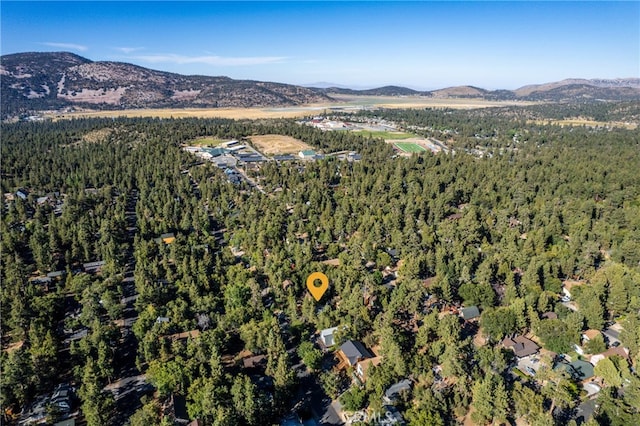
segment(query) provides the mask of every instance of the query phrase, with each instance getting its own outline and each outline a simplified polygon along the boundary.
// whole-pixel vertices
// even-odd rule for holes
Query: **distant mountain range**
[[[387,86],[374,89],[357,90],[340,87],[306,87],[277,83],[246,80],[235,80],[227,77],[189,76],[153,70],[126,63],[90,60],[68,52],[38,53],[31,52],[0,56],[1,110],[2,118],[46,110],[53,110],[75,106],[94,109],[171,108],[201,107],[205,108],[230,107],[281,106],[333,101],[332,94],[380,96],[421,96],[443,98],[481,98],[493,100],[529,100],[557,102],[583,100],[640,100],[640,78],[614,79],[570,79],[552,83],[526,86],[516,90],[498,90],[492,91],[470,86],[460,86],[431,91],[420,91],[398,86]]]

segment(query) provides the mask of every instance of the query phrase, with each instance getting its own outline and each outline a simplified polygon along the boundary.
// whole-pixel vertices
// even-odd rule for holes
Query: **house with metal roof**
[[[476,306],[469,306],[471,307],[466,307],[461,309],[460,312],[460,316],[466,321],[476,319],[480,317],[480,313],[478,307]]]

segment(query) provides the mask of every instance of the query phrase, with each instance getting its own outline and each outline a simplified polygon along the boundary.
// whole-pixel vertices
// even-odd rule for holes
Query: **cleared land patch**
[[[427,151],[427,149],[415,143],[411,142],[394,142],[394,145],[399,149],[404,152],[409,153],[418,153],[422,152]]]
[[[266,155],[287,154],[296,154],[301,151],[314,148],[299,140],[289,136],[272,134],[268,135],[251,136],[250,139],[259,151]]]
[[[95,130],[89,132],[82,137],[82,141],[89,143],[97,143],[106,141],[111,134],[113,133],[113,129],[107,128]]]
[[[605,127],[624,128],[632,131],[638,127],[638,123],[622,122],[607,122],[576,118],[566,118],[568,119],[556,120],[551,119],[543,120],[528,120],[528,122],[544,125],[548,124],[564,126],[574,126],[578,127],[582,126],[593,127]]]

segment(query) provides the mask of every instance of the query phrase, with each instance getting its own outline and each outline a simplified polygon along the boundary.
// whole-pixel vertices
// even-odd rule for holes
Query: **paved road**
[[[251,178],[247,175],[247,174],[243,169],[238,167],[236,169],[252,187],[256,188],[257,190],[266,195],[266,191]]]

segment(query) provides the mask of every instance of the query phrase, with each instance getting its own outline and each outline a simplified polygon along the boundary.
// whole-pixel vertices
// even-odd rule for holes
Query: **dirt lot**
[[[300,151],[313,148],[301,141],[289,136],[277,135],[262,135],[260,136],[251,136],[251,141],[259,151],[266,155],[285,154],[296,154]]]

